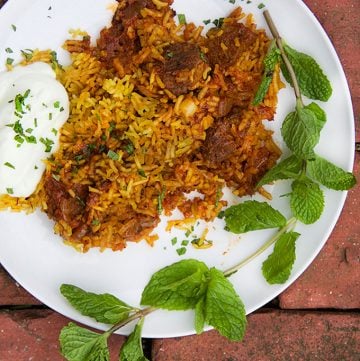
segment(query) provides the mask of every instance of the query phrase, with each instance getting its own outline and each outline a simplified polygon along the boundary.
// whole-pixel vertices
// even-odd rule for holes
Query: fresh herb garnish
[[[6,60],[6,64],[8,65],[12,65],[14,61],[15,60],[11,58],[7,58]]]
[[[120,159],[120,158],[119,154],[112,150],[109,150],[107,154],[107,156],[111,159],[116,161]]]
[[[4,165],[10,168],[15,169],[15,166],[8,162],[5,162]]]
[[[12,29],[15,33],[17,29],[17,27],[13,24],[11,24]]]
[[[186,19],[185,14],[178,14],[178,18],[179,24],[183,25],[186,24]]]
[[[184,255],[185,254],[187,250],[186,247],[181,247],[177,249],[176,250],[177,254],[180,256]]]
[[[6,190],[9,195],[13,195],[14,193],[13,188],[6,188]]]
[[[5,52],[8,53],[13,53],[13,50],[12,49],[8,47],[8,48],[5,49]]]
[[[49,153],[50,152],[51,152],[53,144],[54,144],[54,141],[48,138],[44,138],[42,137],[38,140],[45,145],[45,152]]]

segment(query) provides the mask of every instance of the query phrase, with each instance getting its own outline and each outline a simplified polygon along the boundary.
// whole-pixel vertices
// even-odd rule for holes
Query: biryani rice
[[[128,34],[138,37],[142,48],[134,57],[130,73],[119,59],[114,59],[111,68],[103,62],[101,52],[89,46],[88,40],[69,40],[64,46],[71,52],[72,64],[64,69],[57,69],[58,78],[69,93],[71,115],[61,130],[60,148],[47,162],[47,170],[35,193],[27,199],[0,196],[0,209],[24,210],[30,212],[39,207],[56,220],[55,229],[67,242],[83,252],[92,247],[108,248],[120,250],[126,247],[126,242],[146,239],[151,245],[158,237],[149,235],[159,221],[161,210],[168,216],[176,207],[183,212],[185,220],[202,219],[211,221],[227,203],[219,199],[224,185],[231,186],[234,194],[241,196],[255,192],[254,180],[275,164],[281,152],[272,139],[272,133],[264,128],[262,108],[268,108],[275,112],[278,92],[283,86],[277,68],[267,95],[259,108],[250,104],[241,111],[240,119],[231,125],[232,137],[242,140],[234,155],[217,167],[211,165],[202,151],[207,132],[215,123],[220,102],[219,89],[226,89],[229,77],[238,88],[250,81],[258,86],[263,70],[263,59],[267,52],[270,42],[263,30],[257,30],[251,15],[246,17],[239,7],[224,22],[224,26],[241,21],[257,36],[254,44],[243,52],[236,62],[224,70],[217,65],[212,68],[206,63],[202,65],[202,75],[186,94],[175,95],[166,85],[156,67],[157,62],[164,62],[164,49],[172,43],[196,43],[206,55],[206,38],[201,33],[203,29],[192,24],[177,25],[174,20],[174,14],[167,1],[152,0],[152,8],[141,9],[136,25],[127,27]],[[82,228],[68,220],[55,218],[46,184],[50,178],[60,183],[69,198],[82,200],[78,189],[86,189],[86,201],[82,206],[81,220]],[[32,61],[52,61],[48,52],[34,52]],[[268,155],[261,169],[255,160],[265,148]],[[184,75],[192,82],[198,77],[194,69]],[[195,190],[202,195],[191,200],[187,199],[186,194]],[[221,36],[221,29],[215,29],[212,36]],[[128,2],[120,1],[119,8],[128,6]],[[135,223],[143,223],[134,234]]]

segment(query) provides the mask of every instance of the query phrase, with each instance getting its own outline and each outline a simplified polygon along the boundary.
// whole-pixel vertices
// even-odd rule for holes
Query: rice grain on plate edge
[[[172,1],[120,1],[110,27],[102,30],[96,46],[92,47],[87,36],[80,40],[68,40],[64,46],[72,55],[72,64],[63,70],[58,69],[58,77],[67,90],[70,98],[70,117],[61,130],[60,148],[47,163],[47,170],[35,193],[26,200],[3,195],[0,199],[0,209],[32,210],[39,206],[56,222],[55,231],[81,252],[93,247],[122,250],[128,241],[147,240],[150,244],[157,239],[150,234],[160,221],[159,215],[163,210],[167,216],[178,206],[186,218],[200,218],[210,222],[226,203],[219,199],[223,186],[228,185],[238,197],[254,193],[257,182],[267,170],[273,166],[281,153],[272,139],[272,133],[263,126],[263,119],[273,120],[276,108],[278,91],[282,86],[277,69],[268,93],[262,103],[255,107],[251,103],[260,82],[263,70],[263,60],[270,43],[264,30],[257,30],[251,15],[245,16],[238,7],[225,19],[221,28],[212,28],[204,37],[201,33],[204,28],[189,24],[178,24],[174,21],[175,13],[170,7]],[[31,62],[43,60],[44,52],[34,53]],[[202,195],[190,200],[185,195],[195,190]]]

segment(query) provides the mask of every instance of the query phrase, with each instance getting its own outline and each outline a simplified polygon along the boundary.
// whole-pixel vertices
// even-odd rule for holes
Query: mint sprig
[[[190,259],[181,261],[160,270],[153,275],[142,293],[141,304],[151,306],[143,309],[132,307],[110,294],[95,294],[71,285],[61,285],[61,292],[71,305],[84,315],[94,318],[98,322],[114,324],[109,330],[101,334],[96,333],[71,323],[63,328],[59,336],[61,352],[68,361],[109,361],[107,339],[111,334],[134,320],[140,319],[120,351],[119,361],[148,361],[143,352],[141,342],[141,334],[145,316],[159,308],[170,310],[194,310],[195,315],[194,324],[197,333],[202,333],[206,325],[212,326],[221,334],[231,340],[242,340],[246,326],[245,307],[230,281],[229,277],[257,257],[268,248],[275,244],[273,251],[263,263],[262,268],[263,275],[269,284],[280,284],[286,282],[290,276],[296,257],[296,242],[300,234],[294,231],[297,220],[307,224],[313,223],[321,216],[324,206],[324,195],[318,183],[333,190],[347,190],[357,182],[354,176],[316,154],[315,148],[319,141],[321,131],[326,121],[326,113],[315,103],[304,105],[301,94],[325,102],[331,95],[332,89],[328,80],[314,59],[291,48],[283,42],[270,16],[269,12],[265,10],[264,15],[275,39],[264,60],[264,76],[253,102],[255,106],[261,103],[271,83],[274,70],[281,58],[281,70],[294,89],[296,100],[296,107],[285,119],[281,131],[286,144],[293,154],[281,161],[260,180],[258,187],[282,179],[292,180],[290,199],[290,205],[294,216],[288,220],[278,211],[272,208],[269,204],[256,201],[248,201],[229,208],[223,212],[226,229],[234,233],[241,233],[264,229],[278,229],[271,238],[252,254],[233,267],[225,271],[209,267],[202,262]]]

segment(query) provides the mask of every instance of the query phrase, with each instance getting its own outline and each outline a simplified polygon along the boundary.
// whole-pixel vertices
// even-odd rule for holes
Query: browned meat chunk
[[[85,209],[86,199],[88,196],[88,186],[76,185],[73,189],[76,197],[72,197],[69,193],[65,185],[52,177],[48,176],[45,181],[44,188],[46,193],[48,206],[47,213],[50,217],[57,221],[65,221],[73,228],[78,227],[81,222],[81,217],[83,214]]]
[[[126,27],[130,26],[139,17],[141,9],[146,8],[150,2],[151,4],[151,1],[147,0],[129,0],[127,6],[124,8],[118,8],[113,19],[113,23],[116,22],[120,22]]]
[[[164,49],[164,53],[165,63],[158,69],[160,77],[166,86],[166,88],[176,95],[180,95],[185,93],[190,90],[193,90],[202,78],[204,70],[208,66],[204,60],[206,60],[200,49],[197,45],[189,43],[176,43],[170,45]]]
[[[230,157],[236,151],[237,147],[237,143],[231,131],[232,123],[231,119],[223,118],[215,122],[212,127],[208,129],[205,141],[203,146],[202,153],[207,160],[214,164],[218,164],[224,161]]]
[[[255,34],[251,30],[240,23],[225,25],[221,30],[224,32],[218,37],[216,33],[206,40],[206,45],[209,49],[207,56],[212,67],[218,64],[222,67],[225,68],[234,64],[239,58],[239,56],[255,42],[257,38]],[[210,32],[214,32],[212,29]]]
[[[120,235],[124,240],[129,241],[137,241],[149,233],[152,229],[156,227],[159,222],[159,217],[155,218],[150,216],[144,215],[136,215],[125,223],[123,227],[121,227],[119,231]]]

